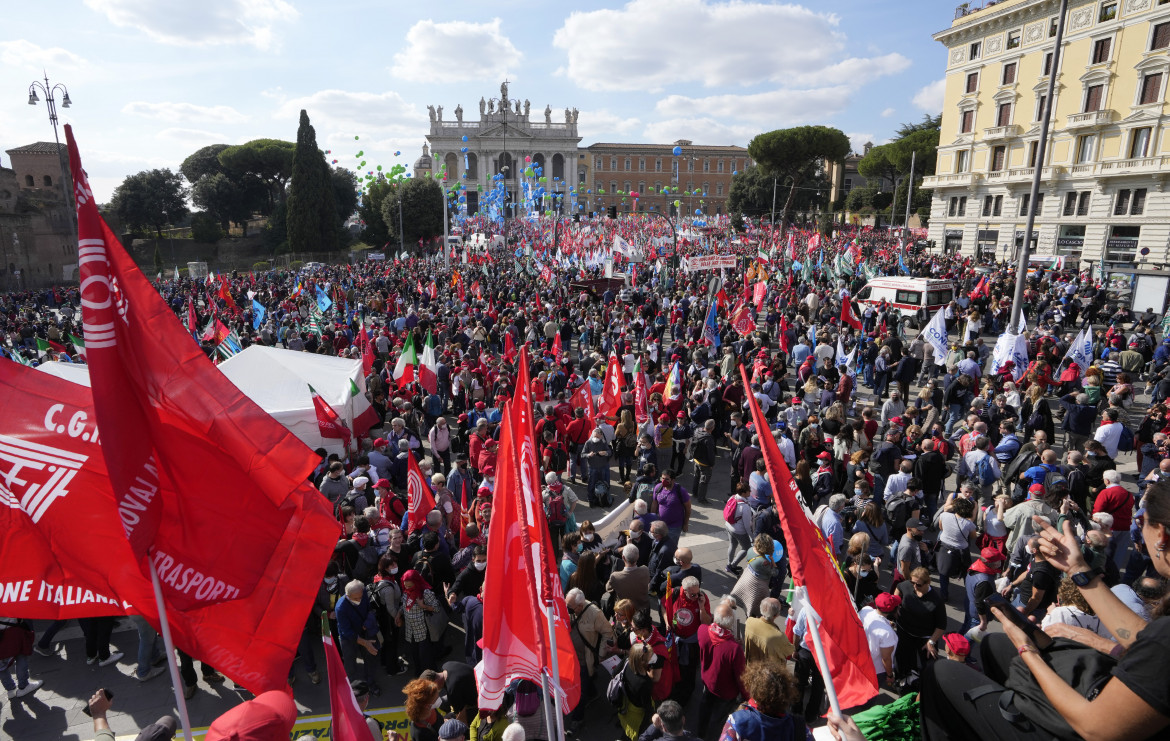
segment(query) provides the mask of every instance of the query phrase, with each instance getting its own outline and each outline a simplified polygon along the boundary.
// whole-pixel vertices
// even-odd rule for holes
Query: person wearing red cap
[[[879,684],[884,684],[893,680],[895,671],[894,662],[895,651],[898,644],[898,635],[892,621],[896,618],[897,611],[901,604],[901,599],[897,594],[881,593],[876,598],[871,606],[863,607],[859,613],[865,632]]]
[[[288,741],[297,716],[297,708],[290,695],[278,689],[264,693],[251,700],[238,705],[220,716],[213,722],[204,737],[205,741]]]
[[[986,603],[986,599],[996,592],[995,582],[1001,573],[1006,557],[1002,551],[992,545],[981,549],[979,556],[972,562],[965,579],[965,586],[967,597],[967,612],[964,632],[973,628],[980,634],[986,630],[990,617]]]
[[[943,637],[942,642],[945,648],[945,657],[947,660],[954,661],[965,664],[970,653],[970,643],[968,639],[958,633],[948,633]]]

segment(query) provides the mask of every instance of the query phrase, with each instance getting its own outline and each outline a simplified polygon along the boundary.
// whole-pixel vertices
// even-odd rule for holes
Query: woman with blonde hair
[[[621,412],[621,419],[615,430],[614,447],[615,445],[620,480],[624,482],[631,480],[631,471],[638,444],[638,429],[631,410],[624,408]]]
[[[631,741],[637,741],[642,731],[646,728],[653,713],[652,696],[654,681],[651,672],[652,664],[656,658],[652,648],[645,643],[636,643],[631,647],[628,658],[622,670],[621,681],[624,693],[623,703],[618,712],[618,719],[625,735]]]
[[[747,565],[730,594],[744,610],[749,617],[760,617],[759,605],[761,601],[770,596],[770,581],[778,572],[778,567],[774,559],[774,541],[768,534],[758,534],[753,542],[754,556],[748,560]]]
[[[1044,396],[1044,387],[1037,383],[1028,387],[1019,418],[1025,420],[1026,437],[1031,437],[1037,429],[1044,431],[1049,442],[1055,440],[1054,422],[1050,404]]]

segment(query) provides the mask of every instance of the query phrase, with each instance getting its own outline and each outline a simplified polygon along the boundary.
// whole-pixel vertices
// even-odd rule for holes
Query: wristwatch
[[[1073,574],[1072,574],[1070,578],[1077,587],[1082,588],[1088,587],[1093,580],[1093,579],[1102,574],[1101,569],[1091,569],[1089,570]]]

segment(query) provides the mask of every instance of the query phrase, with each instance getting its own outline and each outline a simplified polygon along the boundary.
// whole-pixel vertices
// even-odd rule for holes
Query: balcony
[[[974,178],[973,174],[969,172],[958,173],[929,176],[925,177],[921,187],[925,188],[956,187],[968,188],[973,184]]]
[[[1101,126],[1111,123],[1113,116],[1113,111],[1108,109],[1085,113],[1072,114],[1067,117],[1066,128],[1085,128]]]
[[[1007,172],[1006,181],[1015,183],[1022,182],[1031,182],[1035,173],[1035,167],[1021,167],[1019,168],[1010,168]],[[1046,181],[1054,179],[1060,172],[1060,167],[1049,166],[1044,168],[1041,174],[1041,178]]]
[[[988,141],[1005,139],[1020,135],[1020,126],[1013,124],[1008,125],[993,127],[985,129],[983,139]]]
[[[1098,174],[1101,177],[1117,177],[1138,174],[1161,172],[1170,167],[1170,157],[1163,156],[1159,157],[1153,157],[1135,158],[1100,162]]]

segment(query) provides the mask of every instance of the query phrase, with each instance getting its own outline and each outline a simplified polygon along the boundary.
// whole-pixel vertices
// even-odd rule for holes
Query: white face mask
[[[868,576],[870,572],[867,570],[859,570],[859,578],[865,579]]]
[[[482,571],[486,569],[486,561],[474,561],[473,564],[476,570]]]
[[[678,558],[674,558],[676,559],[673,559],[675,565],[681,566],[681,562]]]
[[[592,533],[587,533],[582,535],[583,539],[587,542],[592,542],[596,536]]]
[[[389,570],[389,574],[393,575],[397,574],[400,570],[396,567],[394,567]]]

